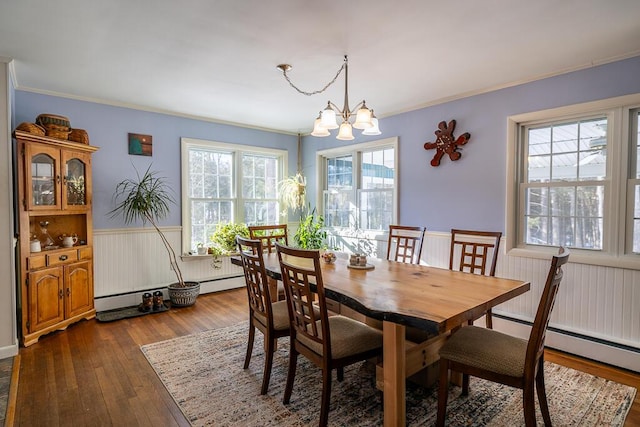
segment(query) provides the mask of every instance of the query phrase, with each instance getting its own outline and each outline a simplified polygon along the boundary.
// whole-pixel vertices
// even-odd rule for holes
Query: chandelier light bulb
[[[370,135],[368,136],[375,135],[379,135],[382,133],[381,132],[378,125],[378,119],[374,117],[370,120],[372,120],[372,127],[366,129],[361,133],[364,135]]]
[[[321,112],[318,117],[319,118],[315,118],[313,131],[311,133],[312,136],[321,137],[325,137],[330,135],[330,134],[329,130],[322,126],[321,123]]]
[[[326,129],[337,129],[338,127],[335,110],[332,109],[329,102],[327,106],[322,112],[321,117],[321,125]]]
[[[372,112],[367,107],[364,100],[360,109],[358,109],[356,116],[356,120],[352,127],[358,129],[367,129],[373,127],[372,120]]]
[[[339,132],[336,138],[340,140],[353,140],[354,138],[352,131],[352,127],[351,124],[346,121],[340,125],[340,127]]]

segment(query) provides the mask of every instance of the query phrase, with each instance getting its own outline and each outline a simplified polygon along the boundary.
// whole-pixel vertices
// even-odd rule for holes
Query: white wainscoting
[[[548,335],[548,346],[640,372],[640,271],[572,263],[566,265],[564,277],[550,324],[552,330]],[[163,288],[176,280],[169,266],[167,254],[154,229],[101,230],[94,233],[94,246],[95,264],[94,269],[96,306],[98,310],[137,304],[143,291]],[[550,260],[545,260],[508,256],[501,249],[497,269],[497,276],[531,281],[531,291],[496,308],[494,312],[504,318],[499,318],[495,327],[527,338],[529,329],[527,323],[532,322],[548,271]],[[180,262],[184,279],[202,281],[201,293],[211,292],[243,286],[242,269],[232,265],[225,258],[221,269],[213,269],[210,257],[193,257]],[[427,232],[422,252],[422,263],[448,269],[449,247],[449,233]],[[373,235],[372,243],[378,255],[384,257],[386,253],[386,235]],[[180,247],[180,227],[162,228],[175,249]]]
[[[570,259],[564,270],[564,275],[550,322],[547,344],[551,347],[640,372],[640,271],[572,263]],[[533,320],[550,265],[550,260],[546,260],[509,256],[501,249],[498,261],[496,276],[531,281],[531,291],[501,305],[494,309],[495,314],[525,322],[525,324],[498,318],[494,327],[527,339],[530,329],[529,325]],[[428,233],[424,244],[422,261],[429,265],[448,268],[450,237],[448,233]]]
[[[170,267],[168,255],[156,231],[151,228],[135,229],[98,230],[94,232],[94,293],[97,311],[139,304],[142,293],[152,290],[161,289],[177,281],[175,274]],[[209,256],[196,256],[180,258],[181,234],[180,226],[162,229],[175,250],[179,250],[176,254],[184,280],[201,281],[201,294],[245,286],[242,274],[242,269],[230,263],[228,257],[223,257],[219,269],[212,266],[213,257]]]

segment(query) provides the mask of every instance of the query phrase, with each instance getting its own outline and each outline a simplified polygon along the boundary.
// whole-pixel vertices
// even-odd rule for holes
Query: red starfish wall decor
[[[458,160],[462,154],[458,151],[459,147],[465,144],[469,141],[471,135],[467,132],[461,135],[456,139],[453,134],[455,128],[456,122],[455,120],[451,120],[448,125],[445,121],[441,121],[438,125],[438,130],[435,131],[436,138],[435,142],[428,142],[423,145],[426,150],[432,149],[436,149],[436,152],[430,164],[435,167],[440,165],[440,161],[444,154],[448,154],[451,160],[454,161]]]

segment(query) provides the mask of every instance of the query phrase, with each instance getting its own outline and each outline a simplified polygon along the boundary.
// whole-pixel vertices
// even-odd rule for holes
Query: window
[[[185,252],[195,248],[199,242],[208,243],[217,223],[236,222],[243,222],[248,225],[279,224],[278,183],[286,173],[287,156],[286,151],[182,138],[182,147],[183,169],[182,173],[183,237],[183,246]]]
[[[524,126],[524,141],[527,152],[525,178],[522,185],[524,194],[524,244],[563,246],[586,249],[602,249],[604,203],[605,189],[607,148],[607,116],[591,119],[581,120],[538,126]]]
[[[509,194],[508,207],[514,217],[508,219],[509,246],[530,252],[540,251],[547,247],[565,246],[571,248],[577,256],[574,260],[606,265],[622,265],[640,269],[640,173],[637,166],[640,153],[638,142],[638,129],[640,94],[575,106],[509,117]]]
[[[633,212],[631,216],[632,220],[632,224],[633,236],[631,248],[633,253],[640,254],[640,165],[640,128],[639,124],[640,118],[640,109],[632,110],[632,118],[630,123],[632,140],[631,142],[635,155],[630,156],[631,162],[631,178],[629,181],[629,190],[630,194],[629,198],[632,202],[630,206]]]
[[[321,176],[322,202],[325,225],[332,228],[355,228],[363,230],[388,230],[389,225],[396,221],[396,202],[397,140],[392,138],[376,142],[361,144],[319,152],[318,166]]]

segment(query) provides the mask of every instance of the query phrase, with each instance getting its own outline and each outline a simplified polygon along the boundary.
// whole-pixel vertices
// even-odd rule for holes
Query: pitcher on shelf
[[[63,234],[59,236],[59,240],[61,240],[63,248],[64,247],[71,247],[75,245],[77,243],[78,239],[76,234],[75,233],[70,235]]]

